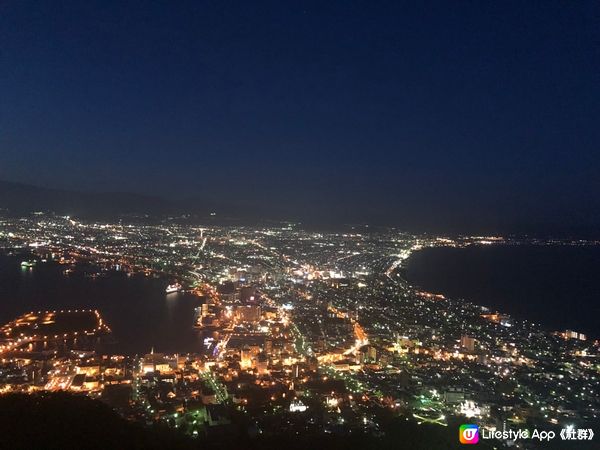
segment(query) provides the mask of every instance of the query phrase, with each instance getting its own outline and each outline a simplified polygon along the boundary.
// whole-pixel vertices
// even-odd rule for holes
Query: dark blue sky
[[[254,204],[272,213],[328,221],[361,221],[419,228],[504,230],[522,227],[590,227],[600,222],[600,3],[594,1],[438,2],[246,2],[210,1],[118,2],[88,1],[4,1],[0,5],[0,179],[71,189],[128,191],[187,197],[198,196],[225,202]]]

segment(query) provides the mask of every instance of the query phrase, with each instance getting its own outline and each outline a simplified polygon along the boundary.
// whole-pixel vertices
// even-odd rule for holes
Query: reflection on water
[[[193,327],[194,309],[202,300],[190,294],[180,293],[166,295],[164,291],[167,281],[138,275],[129,277],[122,273],[110,273],[106,277],[88,278],[78,273],[63,275],[63,267],[50,263],[46,264],[38,263],[34,269],[21,270],[19,257],[0,256],[0,322],[5,323],[28,311],[43,310],[87,308],[98,309],[112,330],[116,343],[110,346],[110,352],[128,354],[145,354],[152,346],[157,352],[202,352],[202,338]]]

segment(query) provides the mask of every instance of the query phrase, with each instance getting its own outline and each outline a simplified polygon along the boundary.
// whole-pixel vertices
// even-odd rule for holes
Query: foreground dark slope
[[[0,449],[122,449],[189,449],[194,448],[191,441],[172,430],[161,430],[146,428],[123,419],[104,403],[85,397],[59,393],[44,395],[32,395],[12,394],[0,396]]]
[[[217,450],[234,449],[267,450],[283,449],[290,450],[334,449],[345,450],[362,449],[409,449],[413,450],[432,449],[440,450],[459,448],[455,435],[455,428],[425,427],[392,418],[385,426],[389,431],[385,438],[381,439],[360,435],[336,436],[298,436],[282,435],[251,439],[246,432],[247,425],[242,418],[238,423],[217,436],[193,440],[172,429],[143,426],[123,419],[107,405],[97,400],[65,393],[47,394],[11,394],[0,396],[0,448],[16,450],[25,449],[47,449],[51,450],[86,449],[172,449],[176,450],[199,449]]]
[[[464,448],[458,441],[458,425],[469,420],[452,419],[447,427],[432,425],[419,425],[381,409],[379,418],[384,435],[380,438],[356,433],[341,436],[329,435],[297,435],[283,434],[250,438],[247,431],[249,423],[245,414],[237,413],[233,425],[216,433],[197,439],[192,439],[173,429],[155,426],[148,427],[125,420],[104,403],[84,396],[63,393],[27,394],[9,394],[0,396],[0,449],[71,450],[119,449],[180,450],[281,450],[447,450]],[[531,448],[560,449],[571,448],[579,450],[598,448],[596,442],[584,441],[565,442],[558,438],[548,442],[530,442]],[[493,448],[485,442],[480,441],[477,448],[484,450]],[[597,430],[599,426],[596,422],[588,425]],[[490,441],[498,445],[499,441]]]

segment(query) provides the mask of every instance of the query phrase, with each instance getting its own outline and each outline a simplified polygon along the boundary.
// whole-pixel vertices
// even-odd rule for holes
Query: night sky
[[[0,179],[59,188],[95,191],[129,191],[181,199],[199,197],[225,203],[253,205],[270,215],[300,218],[309,222],[386,224],[415,229],[481,230],[496,231],[591,228],[600,223],[600,2],[494,1],[397,2],[351,1],[286,2],[170,1],[159,2],[59,1],[7,1],[0,2]]]

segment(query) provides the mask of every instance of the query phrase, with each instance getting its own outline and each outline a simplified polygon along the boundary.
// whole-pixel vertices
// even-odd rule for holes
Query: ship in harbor
[[[178,283],[174,283],[167,286],[165,290],[166,293],[169,294],[178,292],[182,290],[182,285]]]

